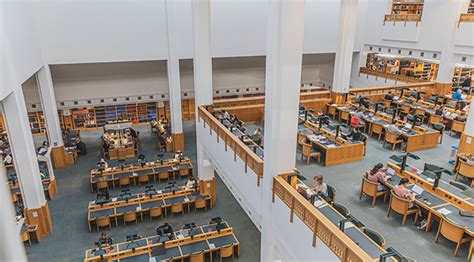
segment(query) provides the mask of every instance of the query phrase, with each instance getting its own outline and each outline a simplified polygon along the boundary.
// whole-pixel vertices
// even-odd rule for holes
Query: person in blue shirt
[[[462,95],[462,91],[463,90],[459,89],[454,93],[452,95],[452,99],[457,100],[463,100]]]

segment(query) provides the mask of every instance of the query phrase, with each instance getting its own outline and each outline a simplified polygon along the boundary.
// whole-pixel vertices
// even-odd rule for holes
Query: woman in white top
[[[313,177],[315,185],[313,189],[312,187],[312,191],[316,194],[320,192],[326,195],[327,195],[327,186],[325,182],[324,183],[323,178],[321,175],[317,175]]]

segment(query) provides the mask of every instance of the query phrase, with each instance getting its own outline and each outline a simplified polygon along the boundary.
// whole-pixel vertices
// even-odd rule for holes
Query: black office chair
[[[381,235],[376,231],[372,229],[368,228],[364,228],[363,232],[371,239],[376,243],[382,248],[384,247],[385,241],[382,235]]]
[[[333,187],[329,185],[327,185],[327,196],[329,201],[327,202],[332,203],[335,201],[336,197],[336,189]]]
[[[450,184],[455,187],[461,190],[461,191],[465,191],[470,189],[470,187],[469,186],[457,181],[449,181]]]
[[[439,143],[442,144],[443,136],[445,128],[446,127],[442,124],[437,123],[433,123],[432,126],[433,129],[439,132],[440,132],[440,136],[441,138]]]
[[[336,209],[339,213],[345,217],[348,217],[346,216],[350,215],[350,210],[345,206],[341,204],[337,203],[333,203],[332,205],[334,209]]]

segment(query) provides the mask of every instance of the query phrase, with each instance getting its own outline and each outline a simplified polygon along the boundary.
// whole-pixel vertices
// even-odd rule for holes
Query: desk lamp
[[[380,257],[380,262],[386,262],[388,258],[393,257],[394,257],[396,261],[407,261],[407,260],[399,251],[392,247],[390,247],[386,249],[387,253],[381,254]]]
[[[216,224],[222,222],[222,218],[220,217],[214,217],[213,219],[212,217],[209,223],[210,224]]]
[[[396,120],[396,116],[397,116],[401,109],[399,107],[395,107],[394,109],[393,107],[392,120],[392,124],[395,124]]]
[[[329,117],[325,115],[320,116],[318,117],[319,129],[321,129],[323,124],[328,124],[329,122]]]
[[[400,94],[400,98],[402,98],[405,90],[409,90],[409,88],[403,87],[401,88],[397,88],[396,91],[400,91],[401,93]]]
[[[120,159],[118,160],[120,167],[121,165],[121,169],[123,172],[124,168],[124,164],[125,160],[124,159]]]
[[[426,94],[426,92],[420,91],[417,92],[416,101],[418,102],[420,100],[421,96],[421,94]]]
[[[432,189],[434,190],[438,187],[441,176],[443,172],[449,175],[452,175],[452,172],[444,168],[434,165],[425,163],[424,168],[423,174],[434,179],[435,179]]]
[[[306,109],[304,112],[304,120],[307,121],[308,116],[308,112],[314,113],[313,112],[315,111],[312,109]]]
[[[379,105],[383,105],[386,103],[382,102],[376,102],[375,104],[374,102],[375,109],[375,113],[373,114],[377,114],[377,113],[379,109]]]
[[[341,93],[341,95],[342,95],[344,99],[343,100],[343,104],[345,104],[347,102],[349,93]]]
[[[406,166],[407,158],[409,157],[419,161],[420,157],[411,153],[406,153],[405,155],[401,155],[401,156],[394,155],[390,156],[390,160],[391,159],[399,163],[401,163],[400,168],[400,172],[402,172],[405,170]]]
[[[158,155],[157,153],[157,156],[160,161],[160,165],[163,165],[163,158],[164,154],[163,153],[159,153]]]

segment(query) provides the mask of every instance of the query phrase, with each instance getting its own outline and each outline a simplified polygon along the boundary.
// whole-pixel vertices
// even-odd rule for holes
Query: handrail
[[[363,67],[360,68],[360,73],[371,75],[378,77],[383,77],[381,78],[389,79],[402,82],[412,83],[429,82],[428,80],[425,80],[412,77],[395,74],[377,71],[369,68]]]
[[[424,87],[433,88],[435,84],[435,82],[424,82],[422,83],[413,83],[401,85],[393,85],[374,87],[350,88],[349,92],[351,93],[366,92],[378,91],[382,91],[393,90],[401,88],[415,88],[415,89]]]
[[[260,180],[263,176],[263,169],[264,161],[256,154],[246,145],[229,130],[212,115],[203,105],[199,107],[198,117],[204,121],[204,126],[208,125],[210,129],[210,133],[212,134],[212,131],[216,132],[217,136],[217,142],[219,142],[219,138],[223,140],[225,144],[225,148],[230,147],[234,152],[234,162],[237,155],[242,159],[245,164],[245,172],[247,172],[247,167],[249,167],[256,173],[257,177],[257,185],[260,186]]]
[[[275,194],[291,209],[290,218],[290,222],[293,222],[293,215],[296,214],[309,228],[313,233],[313,248],[316,244],[316,238],[321,239],[334,253],[342,261],[361,261],[375,261],[360,247],[351,239],[346,235],[340,231],[338,227],[332,223],[329,219],[322,214],[308,201],[286,182],[282,176],[277,176],[273,178],[273,195],[272,200],[275,201]]]
[[[386,21],[390,21],[397,22],[395,21],[410,22],[417,22],[417,25],[421,20],[421,14],[386,14],[384,17],[384,24]]]
[[[465,14],[460,14],[459,22],[458,21],[458,26],[459,28],[459,23],[463,22],[474,22],[474,13],[463,13]]]

